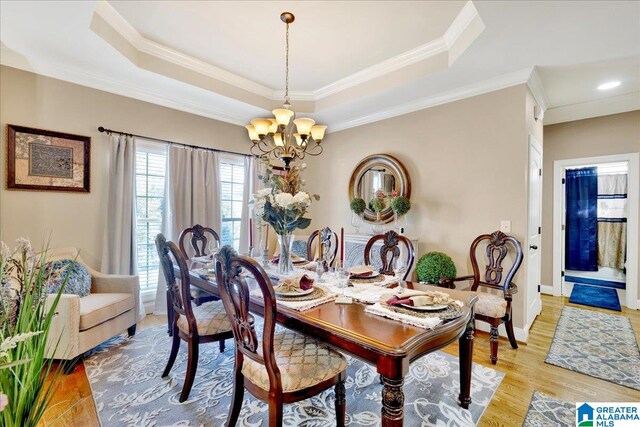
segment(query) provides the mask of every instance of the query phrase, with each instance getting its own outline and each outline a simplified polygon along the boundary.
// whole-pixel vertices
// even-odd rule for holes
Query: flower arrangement
[[[359,215],[363,214],[366,208],[366,202],[361,198],[355,198],[351,200],[350,204],[350,208],[355,215]]]
[[[373,198],[370,202],[372,209],[376,212],[382,212],[386,207],[386,197],[387,197],[383,191],[379,190],[374,193],[374,197]]]
[[[0,245],[0,424],[9,427],[16,427],[20,426],[35,427],[41,419],[56,387],[62,365],[54,367],[52,359],[45,360],[49,330],[67,278],[56,294],[48,295],[50,282],[58,277],[58,272],[47,267],[45,250],[39,256],[33,252],[29,240],[22,238],[17,240],[17,249],[11,252],[3,241]]]
[[[306,229],[310,224],[311,220],[304,217],[308,208],[313,200],[319,200],[319,196],[309,194],[302,190],[305,184],[300,175],[301,171],[305,169],[307,165],[303,164],[299,167],[294,165],[282,175],[277,175],[269,168],[261,180],[268,186],[253,195],[254,213],[257,219],[271,225],[278,235],[290,233],[297,229]]]

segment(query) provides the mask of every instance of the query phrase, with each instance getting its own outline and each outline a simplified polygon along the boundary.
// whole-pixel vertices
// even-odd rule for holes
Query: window
[[[157,286],[159,269],[159,260],[155,246],[155,236],[161,232],[164,205],[164,196],[166,161],[166,146],[138,140],[137,144],[136,161],[136,234],[137,264],[141,291],[154,292]]]
[[[243,158],[239,159],[229,156],[225,156],[220,159],[221,210],[222,225],[221,245],[232,245],[238,252],[239,248],[243,199],[245,168]]]

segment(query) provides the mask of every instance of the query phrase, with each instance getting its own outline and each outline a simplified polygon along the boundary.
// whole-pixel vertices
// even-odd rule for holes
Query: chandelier
[[[284,162],[285,169],[289,169],[291,162],[297,159],[302,159],[307,155],[316,156],[322,153],[323,149],[321,145],[327,126],[318,124],[311,118],[295,118],[296,114],[291,108],[289,93],[289,25],[295,20],[295,16],[289,12],[283,12],[279,17],[286,25],[285,84],[285,92],[283,108],[276,109],[271,112],[276,118],[258,118],[251,120],[250,124],[246,126],[250,138],[253,144],[251,148],[251,153],[270,159],[278,159]]]

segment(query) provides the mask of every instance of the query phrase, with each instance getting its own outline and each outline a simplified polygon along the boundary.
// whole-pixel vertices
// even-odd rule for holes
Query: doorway
[[[637,308],[638,255],[638,153],[633,154],[555,161],[554,166],[554,196],[553,295],[570,296],[572,302],[619,310],[618,302],[630,308]]]

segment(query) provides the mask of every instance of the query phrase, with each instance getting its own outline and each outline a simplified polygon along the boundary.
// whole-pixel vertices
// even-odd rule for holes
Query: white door
[[[529,135],[529,197],[528,203],[529,207],[528,218],[528,246],[523,248],[527,259],[527,279],[526,284],[527,306],[527,325],[531,325],[541,310],[540,288],[541,278],[541,223],[542,197],[542,160],[541,147],[533,136]]]

